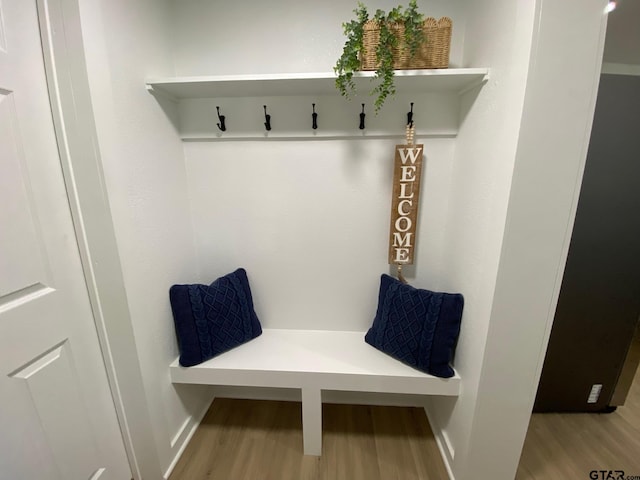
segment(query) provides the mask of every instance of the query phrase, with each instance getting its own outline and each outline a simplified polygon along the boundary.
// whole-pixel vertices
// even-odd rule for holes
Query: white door
[[[107,379],[82,270],[58,154],[46,84],[35,0],[0,0],[0,479],[5,480],[129,480],[131,476]]]

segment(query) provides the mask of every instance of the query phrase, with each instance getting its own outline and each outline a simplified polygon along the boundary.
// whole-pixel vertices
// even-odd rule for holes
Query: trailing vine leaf
[[[380,32],[380,39],[376,49],[377,68],[376,73],[376,77],[379,81],[378,85],[374,88],[371,94],[377,94],[375,102],[375,112],[378,113],[388,96],[395,94],[393,63],[393,50],[398,45],[398,40],[392,29],[393,27],[389,19],[393,18],[398,15],[397,11],[391,11],[388,16],[384,17],[384,12],[377,10],[375,19],[379,22]]]
[[[417,11],[417,4],[416,0],[411,0],[404,16],[405,40],[410,52],[410,56],[413,57],[422,43],[425,41],[424,37],[423,26],[424,16]]]
[[[417,0],[410,0],[408,9],[404,10],[402,6],[395,7],[387,13],[380,9],[376,10],[373,18],[379,26],[380,34],[380,41],[376,48],[376,69],[374,78],[378,83],[369,94],[376,95],[375,109],[376,115],[389,96],[397,92],[394,84],[393,53],[399,44],[398,34],[400,25],[404,25],[404,41],[409,49],[410,57],[414,56],[424,41],[423,26],[424,16],[417,11]],[[369,19],[367,8],[360,1],[354,12],[357,16],[353,21],[342,23],[344,33],[347,38],[342,53],[333,70],[337,75],[336,86],[342,95],[349,98],[355,90],[355,84],[353,76],[361,67],[361,55],[363,48],[364,25]]]
[[[358,6],[354,11],[356,15],[356,19],[342,24],[344,33],[347,37],[342,54],[338,60],[334,68],[334,72],[338,75],[336,79],[336,86],[342,95],[349,98],[351,93],[355,90],[355,84],[353,80],[353,73],[360,69],[360,53],[363,47],[364,24],[369,18],[367,8],[359,1]]]

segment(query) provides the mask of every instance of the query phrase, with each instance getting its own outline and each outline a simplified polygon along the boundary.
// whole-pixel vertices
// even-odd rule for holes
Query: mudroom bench
[[[457,373],[452,378],[444,379],[420,372],[382,353],[364,342],[364,332],[322,331],[275,329],[264,329],[262,335],[247,343],[198,365],[187,368],[180,366],[177,359],[170,366],[172,383],[201,384],[224,386],[272,387],[300,389],[302,394],[302,414],[304,449],[305,455],[320,455],[322,447],[322,390],[456,396],[460,394],[460,378]]]

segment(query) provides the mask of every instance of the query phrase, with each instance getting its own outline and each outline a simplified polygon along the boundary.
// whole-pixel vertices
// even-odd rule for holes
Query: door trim
[[[102,353],[116,411],[132,474],[136,480],[163,478],[153,437],[151,419],[149,415],[119,255],[102,167],[87,73],[78,0],[36,0],[52,115],[63,174],[86,284]]]

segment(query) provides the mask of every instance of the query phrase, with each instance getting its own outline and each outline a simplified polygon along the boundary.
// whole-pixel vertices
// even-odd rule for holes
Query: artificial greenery
[[[380,41],[376,48],[377,67],[374,78],[379,81],[370,94],[376,95],[375,106],[376,114],[380,109],[388,96],[395,94],[393,62],[393,52],[399,43],[397,25],[404,25],[404,39],[412,58],[424,40],[422,27],[424,16],[417,11],[417,0],[410,0],[409,6],[406,10],[401,6],[394,8],[388,13],[378,9],[375,13],[373,19],[378,23],[380,30]],[[360,56],[363,49],[364,24],[370,19],[367,9],[362,3],[358,2],[358,6],[354,11],[356,19],[342,24],[344,32],[347,38],[341,55],[334,68],[337,75],[336,86],[342,95],[348,98],[355,91],[354,72],[360,70],[361,62]]]

